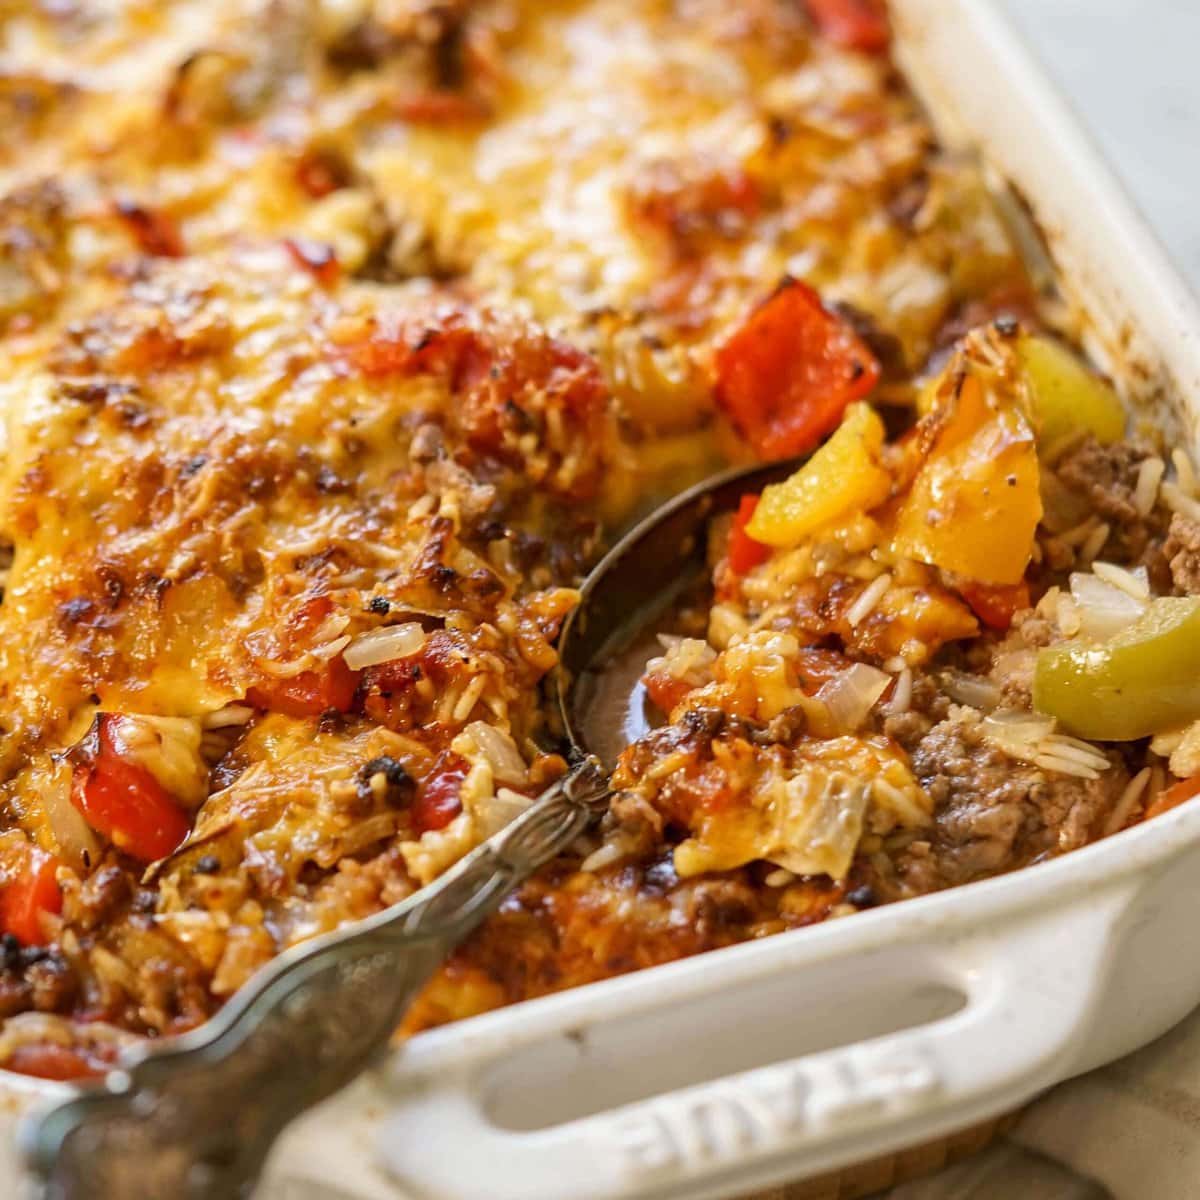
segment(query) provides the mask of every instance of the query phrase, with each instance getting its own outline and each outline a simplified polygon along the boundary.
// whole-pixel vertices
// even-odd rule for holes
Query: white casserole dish
[[[808,1177],[923,1142],[1011,1109],[1057,1082],[1126,1053],[1164,1032],[1200,1001],[1200,943],[1180,935],[1180,917],[1200,907],[1200,805],[1190,805],[1108,841],[1021,873],[538,1000],[419,1036],[375,1074],[294,1126],[277,1149],[259,1195],[274,1200],[657,1200],[724,1197]],[[1052,249],[1064,293],[1085,313],[1089,348],[1172,429],[1194,443],[1200,426],[1200,310],[1040,72],[988,0],[892,0],[900,59],[947,141],[970,143],[1027,200]],[[11,1135],[20,1112],[64,1087],[6,1076],[0,1082],[0,1192],[13,1196],[21,1174]],[[1188,411],[1171,415],[1153,405],[1167,391],[1186,400]]]

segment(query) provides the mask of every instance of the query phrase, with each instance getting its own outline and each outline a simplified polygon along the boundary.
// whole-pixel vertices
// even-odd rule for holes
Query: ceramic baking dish
[[[538,1000],[417,1037],[373,1075],[295,1125],[278,1147],[259,1195],[274,1200],[619,1200],[716,1199],[822,1173],[932,1139],[1015,1107],[1049,1086],[1132,1050],[1162,1033],[1200,1001],[1200,943],[1188,933],[1189,916],[1200,908],[1200,805],[1191,805],[1068,857],[1009,876]],[[1200,424],[1200,312],[1118,187],[1004,21],[986,0],[892,0],[900,59],[948,142],[972,146],[1027,205],[1051,252],[1063,292],[1080,315],[1088,348],[1145,403],[1145,416],[1194,445]],[[20,1173],[11,1133],[21,1111],[63,1087],[7,1076],[0,1085],[0,1192],[13,1196]],[[1188,411],[1172,412],[1161,398],[1182,396]]]

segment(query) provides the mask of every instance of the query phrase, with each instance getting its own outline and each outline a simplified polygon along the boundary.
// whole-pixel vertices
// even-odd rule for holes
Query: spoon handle
[[[604,810],[609,794],[605,773],[589,758],[544,792],[527,811],[414,897],[349,929],[299,945],[259,973],[214,1020],[158,1049],[142,1050],[101,1081],[25,1122],[21,1137],[27,1158],[43,1181],[44,1200],[225,1200],[249,1196],[274,1139],[297,1115],[346,1086],[384,1052],[404,1011],[446,955],[499,906],[506,895],[570,843]]]

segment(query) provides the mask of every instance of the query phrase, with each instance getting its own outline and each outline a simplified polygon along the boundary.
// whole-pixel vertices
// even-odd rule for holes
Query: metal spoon
[[[250,1195],[273,1141],[294,1118],[348,1084],[385,1052],[405,1010],[445,957],[500,905],[505,896],[568,846],[604,812],[610,795],[606,768],[624,743],[588,721],[603,670],[704,571],[707,520],[735,503],[742,494],[787,476],[794,462],[728,472],[696,486],[659,508],[624,537],[587,578],[579,605],[562,630],[556,699],[575,765],[522,815],[415,896],[370,918],[288,950],[259,972],[211,1022],[168,1043],[131,1052],[103,1080],[25,1121],[20,1136],[26,1158],[42,1181],[45,1200],[229,1200]]]

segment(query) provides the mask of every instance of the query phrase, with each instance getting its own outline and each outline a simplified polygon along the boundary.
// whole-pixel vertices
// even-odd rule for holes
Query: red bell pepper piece
[[[1023,581],[1014,585],[990,585],[972,582],[959,585],[959,592],[978,618],[988,627],[1000,631],[1007,631],[1011,626],[1015,614],[1031,606],[1031,598],[1028,582]]]
[[[741,497],[731,530],[727,554],[727,559],[731,570],[737,575],[744,575],[767,559],[769,553],[769,548],[751,537],[746,531],[746,527],[753,517],[759,501],[759,495],[750,494]]]
[[[440,755],[430,776],[421,785],[411,810],[413,824],[419,834],[444,828],[462,811],[460,795],[462,783],[469,771],[469,764],[458,755],[447,751]]]
[[[182,257],[186,252],[182,237],[174,220],[167,214],[131,201],[119,200],[114,204],[114,211],[127,225],[142,251],[149,256],[175,258]]]
[[[90,827],[126,853],[142,862],[156,861],[173,852],[188,836],[190,825],[189,816],[171,797],[148,769],[124,756],[119,739],[121,716],[102,713],[97,722],[97,734],[94,744],[86,749],[86,761],[76,765],[72,783],[72,800]]]
[[[329,711],[348,712],[353,705],[360,674],[351,670],[340,657],[332,659],[322,671],[306,671],[289,678],[270,678],[247,690],[247,701],[255,707],[296,717],[317,716]]]
[[[885,53],[890,43],[890,27],[884,0],[806,0],[809,14],[823,36],[839,47],[871,53]]]
[[[93,1063],[80,1051],[67,1047],[46,1043],[32,1045],[23,1045],[15,1047],[3,1065],[7,1070],[48,1080],[64,1081],[100,1075],[109,1068],[109,1064]]]
[[[293,262],[299,267],[307,271],[324,287],[331,287],[337,283],[341,275],[341,268],[334,248],[327,243],[303,237],[290,237],[284,239],[284,246]]]
[[[24,871],[5,885],[0,893],[0,928],[16,937],[25,946],[42,945],[46,940],[42,920],[43,914],[57,914],[62,909],[62,897],[56,878],[58,862],[53,856],[32,848]]]
[[[804,283],[788,279],[716,352],[716,402],[761,457],[778,460],[806,452],[837,426],[847,406],[871,392],[880,378],[880,364],[846,321],[824,308],[817,293]]]
[[[677,678],[665,672],[647,672],[642,678],[642,683],[651,702],[665,715],[669,715],[688,693],[693,690],[693,686],[685,681]]]

